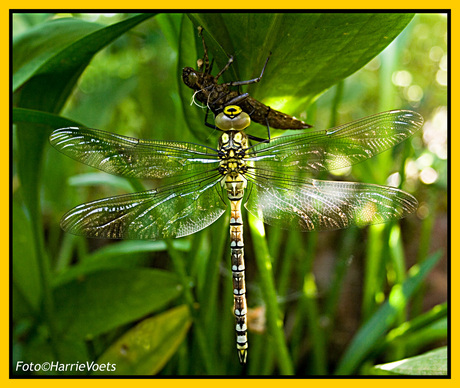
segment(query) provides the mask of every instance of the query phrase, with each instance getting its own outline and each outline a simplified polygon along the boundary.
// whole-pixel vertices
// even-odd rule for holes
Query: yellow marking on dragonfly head
[[[242,111],[240,107],[235,105],[231,105],[224,108],[223,112],[218,114],[215,119],[215,123],[218,128],[223,131],[234,130],[240,131],[243,130],[250,125],[251,121],[250,117],[247,113]]]
[[[231,106],[226,106],[223,111],[224,114],[232,119],[238,116],[242,111],[242,110],[239,106],[233,105],[229,105]]]

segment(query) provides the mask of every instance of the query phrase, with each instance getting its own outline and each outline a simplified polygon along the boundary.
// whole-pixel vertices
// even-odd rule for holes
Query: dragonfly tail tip
[[[238,351],[238,355],[240,363],[242,364],[246,364],[247,358],[247,349],[239,349]]]

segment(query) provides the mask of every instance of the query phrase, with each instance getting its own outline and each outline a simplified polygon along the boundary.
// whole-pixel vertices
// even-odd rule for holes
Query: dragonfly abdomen
[[[236,326],[237,348],[240,363],[246,363],[248,343],[247,338],[247,325],[246,321],[247,307],[246,296],[245,273],[244,253],[243,230],[243,226],[241,214],[241,200],[231,201],[230,239],[231,257],[233,284],[234,306],[234,313],[236,320]]]

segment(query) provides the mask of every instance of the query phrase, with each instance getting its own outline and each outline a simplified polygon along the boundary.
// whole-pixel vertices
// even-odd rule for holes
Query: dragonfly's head
[[[215,124],[220,130],[225,131],[234,130],[238,131],[242,131],[250,125],[251,121],[250,116],[245,112],[238,106],[234,105],[230,105],[225,107],[223,111],[216,116],[215,120]]]
[[[182,73],[182,78],[184,83],[189,87],[193,89],[197,89],[201,73],[198,72],[194,69],[190,67],[184,67]]]

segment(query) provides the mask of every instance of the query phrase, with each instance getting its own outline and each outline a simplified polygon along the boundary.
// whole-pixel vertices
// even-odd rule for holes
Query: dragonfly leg
[[[270,139],[265,139],[253,136],[249,134],[247,134],[248,138],[252,140],[257,141],[259,143],[269,143]]]
[[[209,60],[207,49],[204,38],[203,33],[204,30],[202,26],[198,26],[197,29],[198,29],[198,33],[202,40],[203,48],[204,52],[203,59],[198,61],[198,68],[200,69],[204,66],[204,74],[210,74],[212,66],[212,63],[210,67]]]
[[[205,118],[205,122],[204,122],[207,127],[221,131],[223,131],[215,125],[208,122],[209,110],[209,106],[206,110]]]
[[[204,37],[203,33],[204,29],[202,26],[198,26],[198,33],[202,40],[203,48],[204,52],[204,56],[200,63],[198,63],[198,67],[200,70],[204,63],[204,74],[211,74],[212,69],[213,65],[214,59],[212,61],[210,65],[209,62],[209,58],[207,48]],[[225,65],[223,69],[222,68],[216,76],[215,79],[216,83],[218,79],[226,70],[227,70],[232,63],[233,61],[233,56],[229,56],[229,60],[227,64]]]
[[[261,73],[259,77],[250,80],[244,81],[233,81],[226,84],[223,85],[232,86],[239,86],[246,85],[254,83],[258,83],[262,78],[265,71],[266,67],[271,55],[271,53],[269,53],[269,56],[268,56],[264,65]]]
[[[216,76],[215,78],[216,82],[222,74],[228,69],[233,62],[233,56],[229,56],[229,59],[227,63],[219,72]]]
[[[268,136],[268,141],[270,141],[271,137],[270,133],[269,116],[271,109],[270,105],[269,107],[268,105],[268,110],[265,118],[267,130]]]
[[[225,106],[232,105],[237,105],[246,99],[250,95],[247,93],[243,93],[245,94],[240,94],[236,97],[233,98],[225,104]]]
[[[266,123],[268,139],[263,139],[259,138],[249,135],[248,136],[250,139],[255,140],[261,142],[266,142],[264,143],[270,142],[271,137],[270,133],[269,116],[271,109],[269,106],[264,106],[267,108],[267,112],[265,116],[265,123]],[[253,109],[250,113],[248,111],[249,116],[252,116],[256,109],[251,103],[251,100],[254,100],[250,98],[245,102]],[[240,95],[242,96],[246,99],[250,95],[247,93],[243,94],[245,95]],[[239,96],[237,97],[236,97],[232,100],[231,101],[237,100]]]

